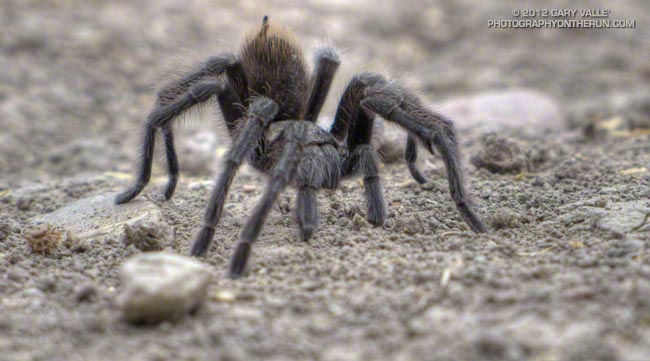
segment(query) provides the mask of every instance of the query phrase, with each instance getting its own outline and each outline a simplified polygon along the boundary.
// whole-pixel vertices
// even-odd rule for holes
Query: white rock
[[[146,220],[156,223],[164,223],[161,211],[158,206],[142,197],[137,198],[128,203],[120,205],[114,205],[115,192],[81,199],[67,205],[53,212],[31,218],[33,224],[49,223],[72,233],[72,235],[81,240],[89,238],[112,236],[118,237],[123,231],[124,224],[132,224],[141,220]]]
[[[565,120],[561,106],[550,96],[541,92],[529,89],[513,89],[509,90],[485,92],[474,95],[452,98],[437,104],[436,109],[453,120],[458,129],[479,129],[487,131],[498,131],[506,128],[519,129],[536,133],[543,130],[560,131],[565,128]]]
[[[198,261],[189,257],[159,252],[153,252],[136,255],[123,263],[121,272],[122,284],[122,289],[117,301],[125,320],[136,323],[151,323],[176,319],[198,308],[205,299],[212,276],[209,268]]]
[[[515,129],[535,135],[541,131],[562,131],[565,127],[565,119],[561,106],[550,96],[537,91],[526,89],[510,89],[512,90],[486,92],[473,95],[452,98],[435,104],[432,109],[446,116],[454,122],[455,126],[461,134],[466,130],[475,130],[481,132],[500,131],[506,129]],[[374,132],[377,138],[374,144],[384,160],[389,163],[403,159],[406,142],[406,131],[377,117]],[[421,154],[427,153],[424,149],[420,149]]]

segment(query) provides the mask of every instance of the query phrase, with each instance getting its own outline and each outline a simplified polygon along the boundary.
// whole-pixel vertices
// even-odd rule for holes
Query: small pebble
[[[245,185],[242,187],[242,191],[245,193],[252,193],[258,190],[257,186],[253,185]]]
[[[32,200],[29,198],[23,197],[21,197],[17,199],[16,204],[17,209],[22,211],[26,211],[30,209],[31,207]]]
[[[213,298],[217,301],[222,302],[228,303],[233,302],[237,299],[236,295],[231,292],[227,291],[219,291],[215,293]]]
[[[97,293],[97,288],[92,284],[84,284],[77,287],[74,292],[76,302],[86,302],[91,301],[91,300]]]

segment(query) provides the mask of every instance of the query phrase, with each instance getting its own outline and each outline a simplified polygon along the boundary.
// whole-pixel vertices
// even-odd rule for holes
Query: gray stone
[[[98,292],[97,288],[94,284],[90,283],[86,283],[75,287],[74,292],[74,297],[77,302],[86,302],[91,300]]]
[[[140,220],[145,220],[156,223],[164,223],[161,211],[157,205],[143,197],[139,197],[126,204],[120,205],[114,205],[114,192],[81,199],[67,205],[53,212],[37,216],[31,219],[32,224],[50,224],[71,233],[74,237],[80,240],[102,237],[119,237],[125,224],[132,224]]]
[[[21,232],[20,224],[16,221],[4,215],[0,216],[0,241],[4,241],[9,235],[13,234],[17,234]]]
[[[125,247],[132,245],[136,248],[144,252],[155,251],[161,250],[165,247],[173,243],[175,236],[174,228],[164,223],[159,223],[146,220],[139,220],[131,224],[124,224],[124,232],[121,237],[121,241]]]
[[[598,220],[596,224],[599,229],[612,232],[616,234],[623,235],[641,229],[645,224],[650,213],[650,202],[646,201],[631,201],[627,202],[621,202],[613,203],[608,205],[608,211]]]
[[[495,210],[492,216],[492,226],[494,229],[515,228],[521,226],[521,219],[520,214],[511,209],[505,208],[500,208]]]
[[[528,160],[525,154],[517,142],[507,137],[494,134],[489,134],[482,139],[482,149],[471,157],[471,161],[477,168],[485,168],[490,171],[497,173],[520,173],[528,168]]]
[[[121,272],[122,284],[122,289],[117,301],[125,320],[134,323],[152,323],[177,319],[198,308],[204,300],[212,277],[210,269],[195,259],[183,256],[158,252],[140,254],[130,258],[123,263]]]

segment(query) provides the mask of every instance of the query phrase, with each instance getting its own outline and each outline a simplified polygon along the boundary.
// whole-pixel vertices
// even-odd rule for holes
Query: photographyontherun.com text
[[[559,29],[566,28],[605,29],[631,29],[636,27],[636,20],[618,19],[609,19],[612,12],[610,9],[514,9],[510,12],[513,18],[509,19],[489,19],[487,22],[488,28],[493,29],[528,28],[534,29],[555,28]]]

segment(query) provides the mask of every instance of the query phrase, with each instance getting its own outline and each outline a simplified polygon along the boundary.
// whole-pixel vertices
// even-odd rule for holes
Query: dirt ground
[[[0,360],[196,360],[203,359],[428,360],[650,360],[650,61],[650,7],[646,1],[544,1],[544,9],[611,9],[611,18],[637,21],[635,29],[487,29],[488,19],[510,19],[514,5],[471,1],[400,1],[390,2],[322,0],[306,3],[201,0],[179,1],[83,1],[3,0],[0,4]],[[137,159],[139,129],[154,100],[156,84],[185,64],[225,49],[235,50],[242,35],[265,15],[292,28],[307,50],[324,37],[344,50],[343,63],[323,114],[331,118],[346,81],[357,71],[371,69],[394,74],[430,102],[499,89],[532,88],[556,98],[565,114],[566,128],[537,132],[533,126],[503,132],[524,165],[514,172],[496,173],[469,160],[481,156],[484,134],[474,129],[460,129],[467,182],[476,205],[492,231],[480,236],[468,231],[449,196],[443,162],[422,152],[421,168],[430,181],[421,186],[412,180],[403,161],[387,162],[382,170],[389,215],[384,228],[367,225],[360,180],[347,180],[337,192],[320,192],[320,229],[308,244],[299,241],[292,214],[273,210],[256,246],[248,277],[234,281],[224,275],[240,230],[262,191],[265,179],[244,168],[235,181],[208,257],[203,260],[215,270],[207,301],[195,316],[151,326],[133,326],[121,320],[115,301],[120,289],[119,265],[136,250],[112,236],[75,240],[73,235],[49,255],[34,254],[27,245],[36,218],[92,196],[111,197],[129,185]],[[176,235],[166,250],[186,255],[203,214],[217,169],[209,162],[188,167],[194,141],[201,130],[216,129],[217,116],[208,110],[178,129],[182,177],[174,199],[165,203],[152,198],[164,184],[164,163],[160,161],[151,184],[136,202],[159,210]],[[296,193],[289,190],[279,203],[292,209]],[[539,3],[517,2],[517,9],[540,8]]]

